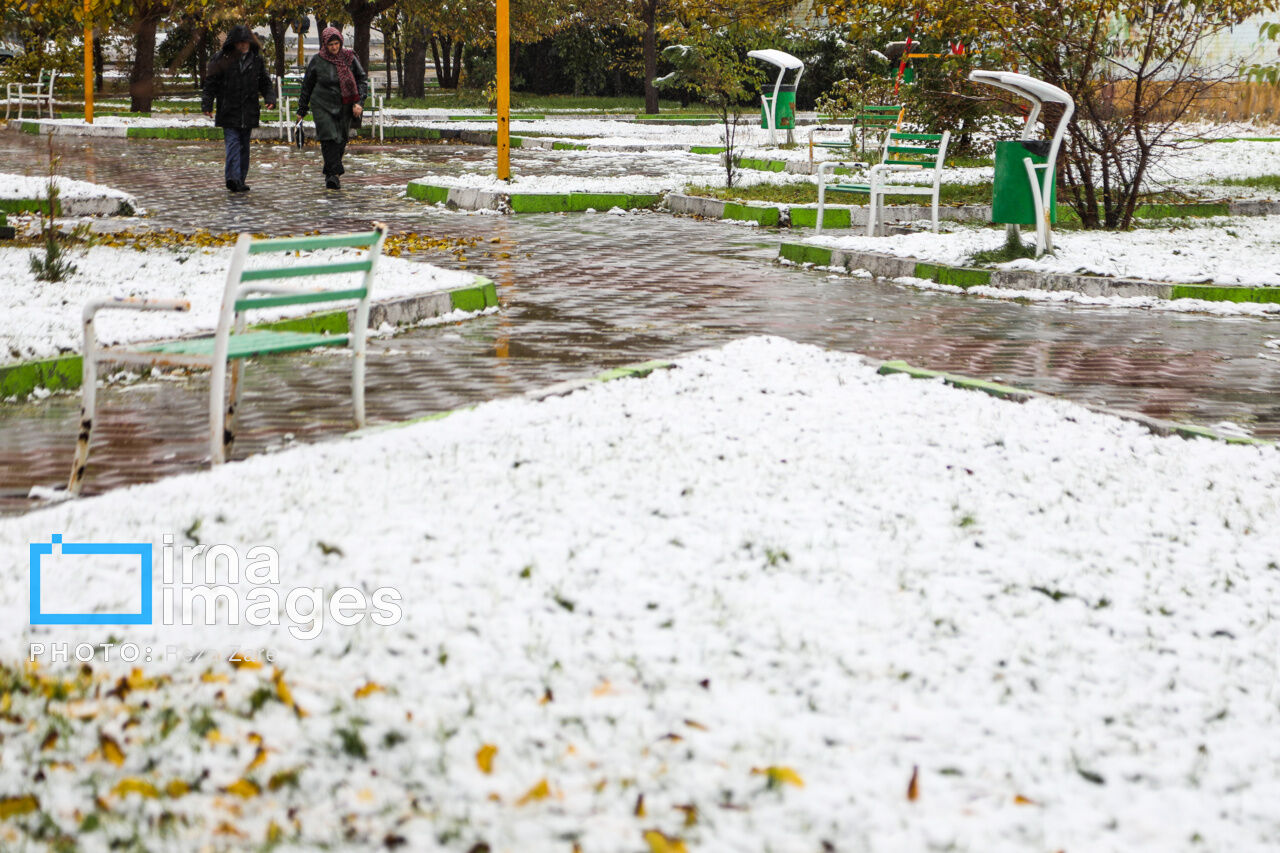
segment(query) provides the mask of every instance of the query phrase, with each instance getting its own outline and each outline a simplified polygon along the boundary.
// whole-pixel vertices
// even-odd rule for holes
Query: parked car
[[[8,41],[0,40],[0,63],[6,62],[22,54],[23,50],[18,44]]]

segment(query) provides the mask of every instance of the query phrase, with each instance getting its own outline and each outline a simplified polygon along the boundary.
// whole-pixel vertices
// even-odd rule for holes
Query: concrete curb
[[[882,375],[904,374],[912,378],[940,380],[946,384],[957,388],[985,393],[995,397],[1020,403],[1035,399],[1046,400],[1062,400],[1063,398],[1003,384],[945,372],[929,370],[913,366],[903,361],[895,360],[881,363],[877,372]],[[1207,428],[1159,419],[1126,410],[1118,410],[1081,403],[1073,403],[1094,412],[1109,415],[1140,424],[1156,435],[1163,436],[1177,435],[1186,438],[1205,438],[1232,444],[1272,447],[1276,446],[1274,442],[1256,438],[1225,435]]]
[[[1242,303],[1280,303],[1280,287],[1245,287],[1174,283],[1140,279],[1044,272],[1028,270],[996,270],[956,267],[882,253],[849,251],[798,243],[782,243],[779,250],[779,260],[847,271],[864,270],[877,277],[890,278],[916,277],[962,288],[980,286],[1017,290],[1070,291],[1092,296],[1150,297],[1169,300],[1188,299]]]
[[[542,400],[555,396],[563,396],[596,384],[628,378],[643,378],[658,370],[675,368],[674,362],[654,360],[612,369],[595,376],[574,380],[568,380],[524,393],[523,398],[534,400]],[[436,413],[413,419],[387,424],[381,424],[348,433],[346,437],[353,438],[399,429],[418,424],[440,420],[462,412],[474,410],[477,405],[471,405]]]
[[[582,212],[590,209],[605,211],[618,207],[629,209],[653,208],[663,200],[663,194],[594,193],[582,192],[558,193],[522,193],[501,192],[471,187],[451,187],[414,181],[409,183],[405,194],[412,199],[442,205],[454,210],[494,210],[507,213]]]
[[[370,304],[369,328],[376,329],[385,323],[395,326],[408,325],[455,311],[479,311],[498,305],[496,286],[490,279],[476,275],[471,286],[449,291],[440,291],[376,301]],[[81,386],[82,356],[69,354],[50,359],[0,365],[0,399],[26,396],[40,386],[51,390],[70,390]],[[318,313],[256,325],[255,329],[317,333],[345,334],[354,322],[355,309]]]
[[[83,197],[60,198],[54,209],[55,217],[78,216],[136,216],[137,201],[131,196],[124,199],[112,196],[91,196]],[[14,199],[0,199],[0,214],[42,213],[48,211],[47,199]]]

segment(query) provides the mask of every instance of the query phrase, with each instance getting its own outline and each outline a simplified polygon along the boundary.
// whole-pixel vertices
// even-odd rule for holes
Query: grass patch
[[[1228,178],[1213,182],[1222,186],[1239,186],[1260,189],[1267,189],[1280,191],[1280,174],[1270,174],[1241,178]]]
[[[1000,248],[975,252],[968,260],[969,265],[988,265],[1006,262],[1021,258],[1035,258],[1035,246],[1024,242],[1019,235],[1006,231],[1006,241]]]

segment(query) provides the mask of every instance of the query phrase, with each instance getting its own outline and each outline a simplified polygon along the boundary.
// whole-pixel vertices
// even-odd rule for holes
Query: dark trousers
[[[342,175],[345,171],[342,161],[347,143],[345,139],[340,141],[321,141],[321,146],[323,158],[323,172],[326,177]]]
[[[243,183],[247,175],[250,159],[250,148],[251,128],[224,128],[225,164],[224,172],[226,181]]]

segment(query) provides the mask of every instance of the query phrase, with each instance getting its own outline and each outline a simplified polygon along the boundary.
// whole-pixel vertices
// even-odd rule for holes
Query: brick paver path
[[[221,146],[213,143],[60,139],[64,174],[129,190],[148,209],[150,226],[276,233],[355,228],[383,218],[396,230],[482,239],[465,263],[498,281],[503,312],[459,325],[419,330],[373,342],[368,373],[370,417],[375,421],[399,420],[528,390],[628,362],[669,356],[750,334],[770,334],[981,377],[1160,417],[1211,425],[1227,419],[1247,426],[1259,437],[1280,438],[1280,366],[1264,343],[1277,335],[1275,321],[983,300],[782,267],[773,263],[779,236],[768,231],[654,214],[498,217],[449,213],[398,197],[407,181],[423,174],[492,164],[492,151],[461,146],[352,146],[342,193],[327,193],[320,182],[318,150],[255,144],[249,195],[230,197],[220,186]],[[160,381],[105,390],[86,494],[199,467],[204,451],[204,379]],[[349,370],[342,354],[320,353],[255,362],[248,370],[237,457],[338,434],[349,427]],[[78,396],[58,395],[45,401],[0,406],[0,510],[21,511],[30,486],[61,484],[73,450]],[[43,142],[32,136],[0,132],[0,159],[7,170],[40,169]],[[584,165],[579,152],[515,152],[516,171],[550,173]],[[451,254],[429,254],[421,259],[448,267],[461,263]]]

